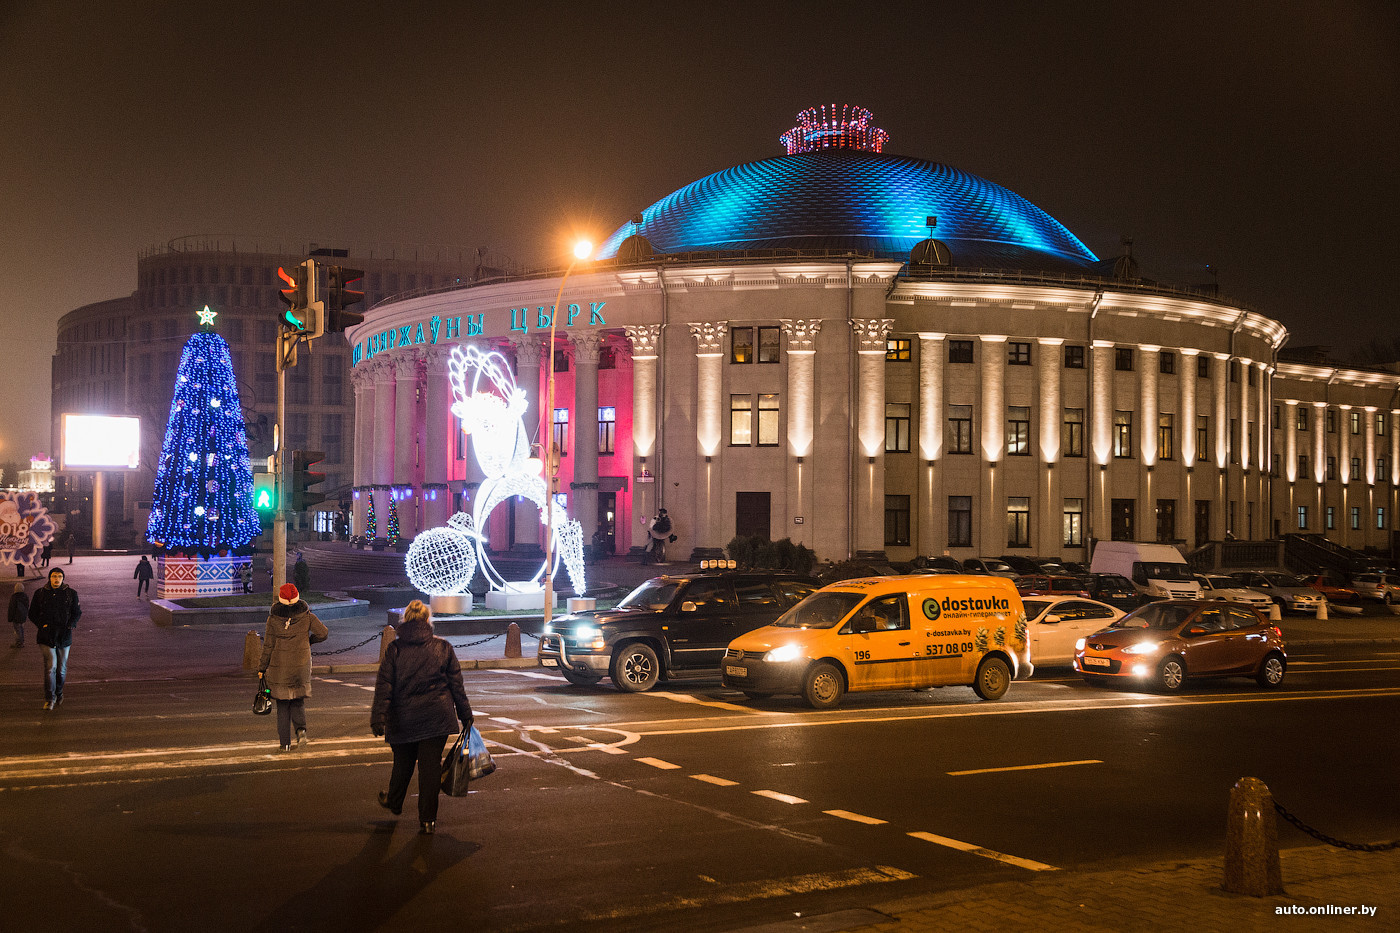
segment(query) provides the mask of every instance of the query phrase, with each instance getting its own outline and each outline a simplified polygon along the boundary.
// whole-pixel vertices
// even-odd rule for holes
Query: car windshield
[[[1201,577],[1201,579],[1212,589],[1232,589],[1240,586],[1239,582],[1230,577],[1220,576]]]
[[[1052,603],[1047,600],[1024,599],[1023,603],[1028,620],[1034,620],[1041,616]]]
[[[1260,575],[1272,586],[1285,587],[1297,587],[1303,585],[1299,580],[1287,574],[1274,572],[1272,573],[1264,573]]]
[[[1184,563],[1168,562],[1142,562],[1141,567],[1148,578],[1160,580],[1190,582],[1194,580],[1190,566]]]
[[[779,627],[796,628],[830,628],[840,623],[865,597],[862,593],[839,592],[818,592],[809,596],[780,617],[774,624]]]
[[[1135,593],[1134,588],[1128,580],[1120,575],[1106,575],[1101,577],[1099,585],[1101,590],[1110,592],[1129,593]]]
[[[1111,623],[1110,628],[1142,628],[1160,631],[1173,630],[1182,624],[1195,610],[1196,606],[1170,603],[1151,603]]]
[[[674,581],[665,581],[657,579],[648,581],[640,585],[618,603],[617,608],[628,609],[642,609],[650,611],[661,611],[669,606],[676,593],[679,583]]]

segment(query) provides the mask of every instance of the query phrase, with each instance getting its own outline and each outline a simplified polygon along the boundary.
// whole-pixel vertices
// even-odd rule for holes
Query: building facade
[[[591,262],[558,271],[417,292],[382,302],[351,332],[356,530],[394,504],[403,536],[441,524],[470,500],[482,477],[451,411],[448,363],[454,345],[470,342],[505,354],[525,391],[536,442],[558,446],[561,493],[572,516],[616,554],[643,546],[646,518],[667,507],[683,554],[716,554],[737,534],[802,541],[821,557],[1020,554],[1084,560],[1093,539],[1160,540],[1190,548],[1210,540],[1320,531],[1351,547],[1389,548],[1400,479],[1400,376],[1290,360],[1282,324],[1224,298],[1144,280],[1130,256],[1101,260],[1048,214],[1003,187],[945,165],[883,153],[886,137],[859,108],[807,111],[783,139],[788,154],[715,173],[656,202],[611,235]],[[543,540],[537,509],[521,505],[494,513],[487,532],[493,548],[533,549]],[[542,415],[553,358],[556,405]]]

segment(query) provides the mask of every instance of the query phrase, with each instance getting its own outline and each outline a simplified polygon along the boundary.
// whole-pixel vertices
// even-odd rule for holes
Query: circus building
[[[1131,256],[1098,257],[1057,219],[1007,188],[946,164],[888,153],[888,136],[863,108],[835,106],[804,111],[780,140],[785,153],[719,171],[658,199],[612,233],[589,260],[564,269],[415,292],[378,304],[350,334],[355,402],[355,528],[394,506],[401,536],[441,525],[469,503],[485,478],[452,411],[451,354],[467,345],[502,354],[522,394],[523,422],[542,451],[557,447],[561,497],[585,535],[621,555],[646,543],[643,521],[664,506],[675,525],[677,556],[715,556],[736,534],[802,541],[822,558],[1021,554],[1085,560],[1091,539],[1159,540],[1192,547],[1222,538],[1263,539],[1294,531],[1322,532],[1354,547],[1389,546],[1400,460],[1400,380],[1391,372],[1350,369],[1281,353],[1288,334],[1280,322],[1217,295],[1145,280]],[[543,539],[538,508],[522,500],[494,511],[486,530],[493,550],[537,551]],[[555,402],[546,408],[552,360]]]

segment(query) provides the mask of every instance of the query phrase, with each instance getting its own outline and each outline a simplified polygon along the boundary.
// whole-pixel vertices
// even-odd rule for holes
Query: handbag
[[[441,775],[441,791],[449,796],[467,796],[470,781],[489,775],[496,767],[479,733],[473,726],[460,734],[444,756]]]
[[[266,683],[265,679],[260,677],[259,687],[255,695],[253,703],[253,713],[256,715],[268,715],[272,710],[274,705],[274,701],[269,688]]]

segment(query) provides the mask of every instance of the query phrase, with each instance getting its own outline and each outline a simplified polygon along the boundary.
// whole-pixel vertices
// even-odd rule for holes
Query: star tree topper
[[[202,310],[197,312],[201,326],[213,326],[217,312],[213,311],[207,304]]]

